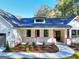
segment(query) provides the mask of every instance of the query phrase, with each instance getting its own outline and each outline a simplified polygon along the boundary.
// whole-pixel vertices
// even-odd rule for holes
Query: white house
[[[70,38],[70,41],[74,42],[72,43],[77,43],[79,42],[78,37],[79,39],[79,19],[77,15],[77,17],[65,18],[50,18],[40,17],[28,18],[24,18],[18,19],[13,15],[7,12],[1,11],[0,14],[0,47],[3,46],[4,46],[5,42],[8,41],[10,46],[13,47],[15,46],[13,45],[16,45],[21,42],[26,42],[24,43],[30,42],[28,43],[36,42],[34,43],[39,42],[43,43],[43,42],[47,43],[47,41],[50,41],[48,39],[52,38],[56,39],[57,42],[60,42],[67,43],[69,40]],[[3,35],[3,39],[2,37]],[[68,41],[67,40],[68,38]]]
[[[12,17],[11,14],[8,13],[1,10],[0,11],[0,47],[6,46],[5,45],[7,41],[8,41],[8,42],[10,46],[10,47],[14,47],[14,43],[15,45],[17,41],[18,43],[20,40],[18,42],[19,36],[19,34],[18,34],[16,29],[14,27],[10,21],[8,21],[9,19],[13,21],[13,17],[12,19],[13,15]],[[18,40],[15,40],[16,39]]]
[[[70,31],[69,29],[71,41],[74,43],[79,43],[79,16],[76,16],[75,18],[71,20],[71,21],[67,24],[71,26]]]

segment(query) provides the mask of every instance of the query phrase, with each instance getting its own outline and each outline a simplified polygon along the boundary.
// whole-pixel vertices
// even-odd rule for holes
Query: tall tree
[[[54,18],[58,16],[57,15],[56,10],[52,9],[49,13],[48,17],[50,18]]]
[[[56,6],[56,10],[58,14],[58,17],[67,17],[75,15],[79,15],[79,3],[78,5],[79,1],[79,0],[59,0],[57,5]]]
[[[47,5],[42,5],[40,8],[39,7],[35,13],[35,17],[49,17],[47,18],[51,17],[55,17],[55,15],[53,14],[55,14],[53,9],[51,8]]]

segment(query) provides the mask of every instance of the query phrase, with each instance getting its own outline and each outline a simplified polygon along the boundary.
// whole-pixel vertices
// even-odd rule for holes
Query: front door
[[[61,40],[61,31],[55,31],[55,35],[56,41],[60,42]]]
[[[0,33],[0,47],[5,47],[6,41],[6,35],[2,33]]]

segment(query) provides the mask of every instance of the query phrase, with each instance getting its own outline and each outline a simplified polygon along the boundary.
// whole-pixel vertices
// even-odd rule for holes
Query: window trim
[[[72,35],[72,38],[75,38],[79,36],[78,32],[79,30],[73,30],[71,31]],[[75,31],[75,34],[72,33],[72,31]]]
[[[50,30],[44,29],[44,37],[47,37],[49,37],[49,31]],[[47,32],[46,36],[45,35],[45,31],[47,31],[48,33]]]
[[[31,30],[30,29],[25,30],[27,31],[26,33],[26,37],[31,37]],[[28,32],[30,30],[30,34],[28,36]]]
[[[35,37],[40,37],[40,30],[35,30]],[[39,36],[38,34],[39,32]]]
[[[38,19],[34,19],[34,23],[45,23],[46,22],[45,19],[38,18],[41,20],[43,20],[43,22],[39,22],[35,21]]]

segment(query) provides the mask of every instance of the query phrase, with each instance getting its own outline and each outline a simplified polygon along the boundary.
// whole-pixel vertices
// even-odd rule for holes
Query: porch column
[[[67,29],[65,29],[64,32],[64,43],[67,44]]]
[[[72,34],[70,29],[69,32],[69,38],[72,38]]]
[[[71,31],[68,29],[66,29],[65,32],[65,42],[67,45],[71,45]]]
[[[65,29],[65,35],[64,33],[65,36],[65,40],[67,37],[67,29]]]
[[[61,31],[61,37],[60,41],[65,42],[65,37],[66,37],[68,36],[64,36],[67,34],[65,30],[63,29],[59,31]]]
[[[40,29],[40,37],[44,37],[44,30],[42,29]]]
[[[31,37],[35,37],[35,29],[31,29]]]
[[[65,38],[71,38],[71,30],[67,29],[65,31]]]
[[[49,29],[49,37],[54,37],[54,34],[53,29]]]

